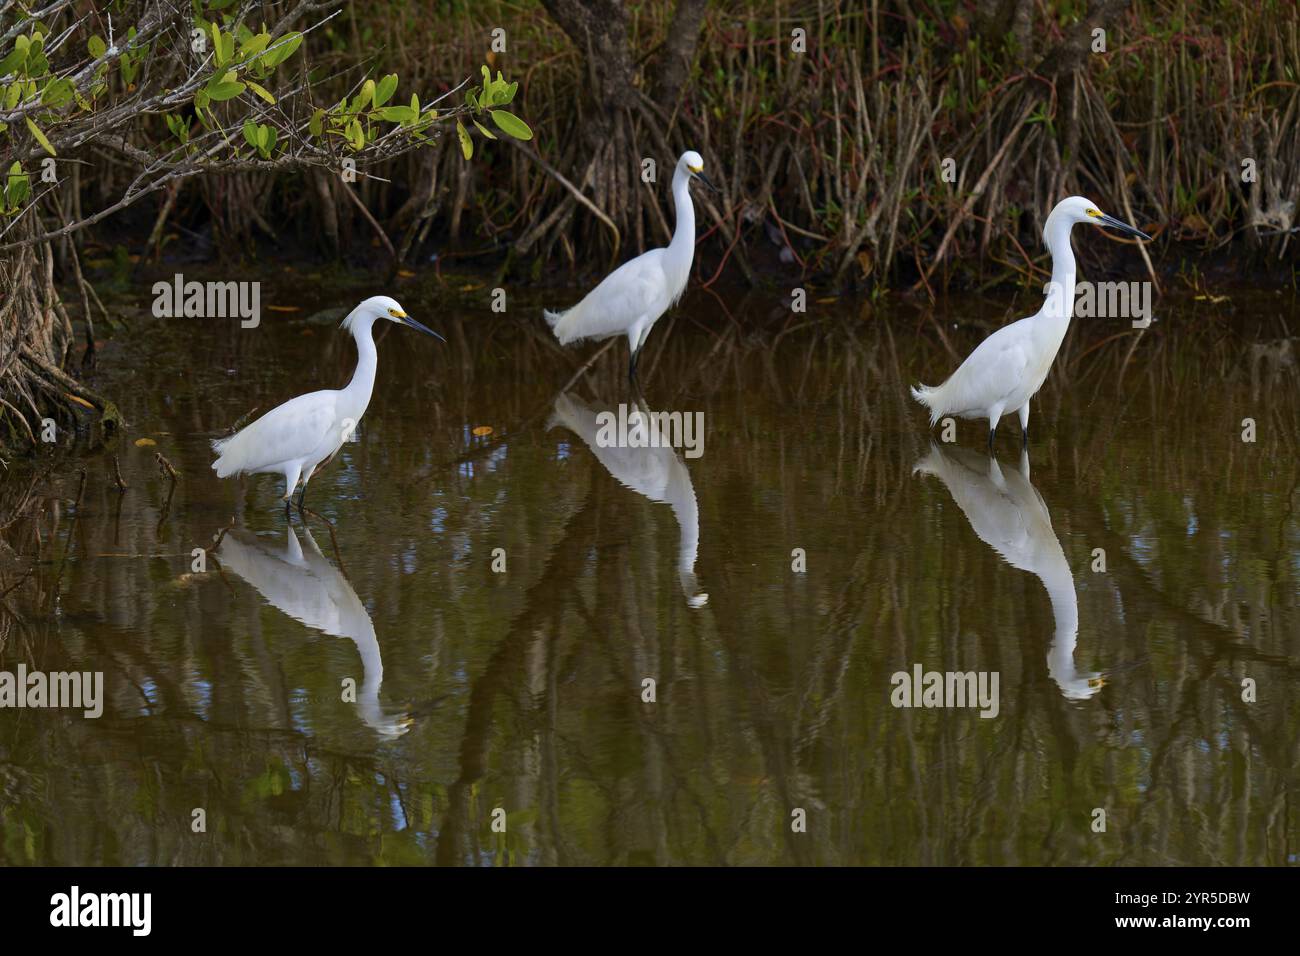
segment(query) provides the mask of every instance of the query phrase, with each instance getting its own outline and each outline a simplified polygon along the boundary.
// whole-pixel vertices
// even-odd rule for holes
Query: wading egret
[[[544,310],[544,315],[562,346],[586,339],[603,339],[626,334],[629,344],[629,379],[635,381],[638,358],[653,325],[680,297],[687,284],[695,247],[695,214],[689,190],[691,180],[697,179],[716,192],[716,187],[702,174],[703,160],[697,152],[687,151],[678,159],[672,181],[672,191],[676,212],[676,227],[670,243],[666,248],[653,249],[621,265],[575,306],[561,313]]]
[[[307,528],[301,531],[307,545],[304,549],[292,527],[288,528],[285,549],[279,553],[255,538],[247,540],[239,532],[224,535],[216,552],[223,569],[231,571],[252,585],[269,604],[307,626],[333,636],[347,638],[354,643],[360,656],[362,679],[355,697],[360,718],[380,736],[392,740],[408,731],[413,721],[407,714],[386,712],[379,701],[384,672],[381,650],[371,618],[347,578],[324,557]]]
[[[555,398],[553,414],[547,427],[563,426],[581,438],[601,465],[621,484],[653,502],[668,503],[679,526],[678,559],[677,566],[679,582],[689,608],[704,607],[709,595],[700,591],[694,568],[698,551],[700,529],[698,505],[689,472],[681,458],[670,444],[672,436],[664,419],[653,417],[638,395],[628,402],[628,430],[639,426],[645,445],[611,443],[602,436],[601,412],[588,407],[564,392]],[[618,409],[612,408],[605,411],[610,418],[618,417]]]
[[[409,317],[396,300],[386,296],[374,296],[363,301],[343,320],[342,327],[352,332],[358,351],[358,364],[349,385],[339,390],[320,390],[296,397],[271,410],[234,435],[211,442],[219,456],[211,467],[221,479],[236,474],[275,473],[284,475],[286,508],[301,478],[302,490],[298,504],[302,508],[307,484],[317,469],[330,461],[356,428],[370,401],[376,376],[377,350],[372,333],[374,323],[380,318],[409,326],[442,340],[442,336]]]
[[[1048,673],[1066,698],[1077,701],[1091,698],[1106,682],[1100,673],[1076,671],[1073,658],[1077,642],[1079,622],[1078,600],[1071,571],[1041,495],[1031,483],[1028,454],[1022,450],[1019,471],[1003,470],[996,459],[967,450],[948,450],[932,445],[929,454],[915,465],[913,473],[939,477],[965,515],[976,535],[1013,567],[1037,575],[1048,593],[1054,618],[1055,632],[1047,654]]]
[[[1077,223],[1087,223],[1114,228],[1147,240],[1151,238],[1135,228],[1100,212],[1093,202],[1078,196],[1062,200],[1048,216],[1044,229],[1044,239],[1052,259],[1051,284],[1044,304],[1037,314],[1002,327],[983,341],[942,385],[912,387],[912,397],[929,408],[931,426],[946,416],[989,420],[989,444],[991,448],[1000,418],[1005,414],[1017,413],[1026,445],[1030,400],[1044,383],[1069,326],[1075,294],[1076,267],[1070,239],[1072,227]]]

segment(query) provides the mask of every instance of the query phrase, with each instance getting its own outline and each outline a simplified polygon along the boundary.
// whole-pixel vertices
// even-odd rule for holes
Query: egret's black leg
[[[1027,449],[1028,443],[1028,429],[1025,425],[1022,429],[1022,448]]]
[[[300,512],[304,510],[305,493],[307,485],[305,481],[300,492],[297,506]]]
[[[284,499],[285,505],[285,513],[287,519],[291,520],[291,507],[292,495],[290,494]]]
[[[996,429],[991,427],[989,431],[988,445],[989,451],[992,452],[994,448]]]
[[[629,371],[629,381],[634,383],[637,381],[636,372],[639,356],[640,349],[631,350],[630,356]]]

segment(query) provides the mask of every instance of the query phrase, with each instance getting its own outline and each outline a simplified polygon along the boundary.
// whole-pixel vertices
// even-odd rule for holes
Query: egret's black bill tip
[[[1116,229],[1122,232],[1133,235],[1147,241],[1151,240],[1150,236],[1130,225],[1107,215],[1100,216],[1100,223],[1104,226]]]
[[[440,334],[406,315],[402,321],[410,327],[436,338],[445,343],[446,339]]]
[[[717,186],[702,173],[695,173],[694,178],[698,180],[714,193],[719,193],[720,191]]]

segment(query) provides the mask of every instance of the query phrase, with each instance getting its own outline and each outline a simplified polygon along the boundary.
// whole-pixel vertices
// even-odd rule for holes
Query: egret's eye
[[[401,319],[406,317],[405,313],[397,309],[391,309],[391,308],[387,310],[389,315],[395,318]]]
[[[1090,217],[1099,217],[1102,215],[1098,210],[1093,208],[1085,209],[1085,214]]]

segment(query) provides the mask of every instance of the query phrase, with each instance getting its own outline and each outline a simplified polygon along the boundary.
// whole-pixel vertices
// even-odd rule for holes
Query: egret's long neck
[[[1076,286],[1076,265],[1070,242],[1072,223],[1067,218],[1050,219],[1045,230],[1045,237],[1052,260],[1051,284],[1043,313],[1045,317],[1067,324],[1071,318]]]
[[[695,241],[695,215],[689,191],[689,172],[682,166],[678,166],[673,179],[672,188],[676,213],[676,227],[668,249],[674,260],[684,260],[688,268],[693,256]]]
[[[352,379],[343,391],[350,411],[359,416],[365,409],[369,402],[375,381],[377,366],[377,349],[372,334],[374,319],[362,319],[353,326],[353,333],[358,352],[358,363]]]

